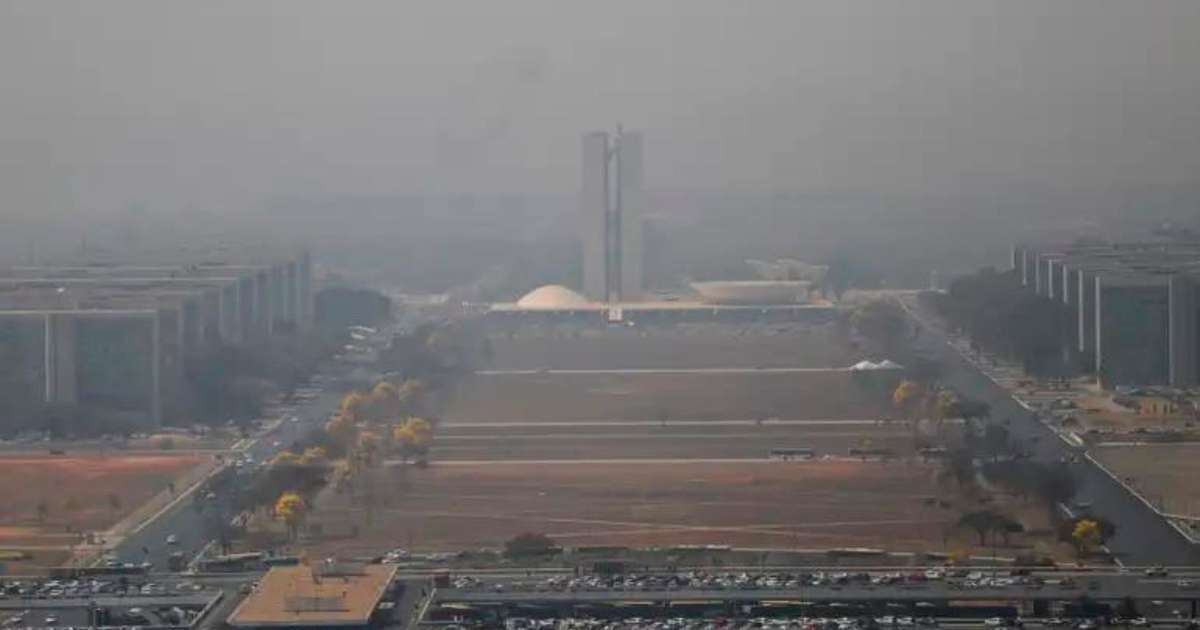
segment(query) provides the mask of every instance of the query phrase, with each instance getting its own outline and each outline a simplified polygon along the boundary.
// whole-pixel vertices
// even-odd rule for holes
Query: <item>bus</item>
[[[53,567],[49,569],[48,573],[51,578],[58,579],[76,579],[86,577],[124,576],[144,576],[149,573],[151,567],[145,564],[137,565],[127,563],[118,565],[103,565],[88,567]]]
[[[792,447],[788,448],[773,448],[769,450],[769,459],[777,459],[785,461],[796,459],[810,459],[814,457],[815,453],[814,449],[805,447]]]
[[[261,569],[263,562],[264,554],[260,552],[248,552],[244,553],[231,554],[202,559],[198,563],[198,569],[202,572],[241,572]]]

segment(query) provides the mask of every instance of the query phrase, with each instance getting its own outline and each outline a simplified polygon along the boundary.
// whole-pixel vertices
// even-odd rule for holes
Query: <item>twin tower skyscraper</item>
[[[582,136],[582,182],[580,198],[580,234],[582,246],[582,291],[589,300],[600,302],[636,301],[642,296],[643,286],[643,215],[646,204],[643,173],[642,138],[640,133],[627,132],[618,127],[616,133],[594,132]]]

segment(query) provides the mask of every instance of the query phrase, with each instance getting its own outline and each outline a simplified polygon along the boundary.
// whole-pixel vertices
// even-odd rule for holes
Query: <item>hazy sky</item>
[[[1200,190],[1200,1],[1067,0],[827,1],[436,1],[341,2],[0,0],[0,218],[59,211],[108,211],[142,200],[150,209],[196,207],[237,211],[274,196],[462,191],[570,192],[576,188],[579,132],[617,123],[645,130],[648,184],[657,189],[718,188],[860,192],[876,195],[991,195],[1030,191],[1093,197],[1114,190]]]

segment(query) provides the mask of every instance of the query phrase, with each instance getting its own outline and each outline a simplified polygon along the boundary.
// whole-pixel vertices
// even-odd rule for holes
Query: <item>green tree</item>
[[[894,353],[906,327],[906,321],[902,310],[893,302],[889,300],[877,300],[866,303],[854,310],[851,315],[851,324],[854,330],[860,335],[873,343],[886,353]]]
[[[994,461],[1001,457],[1011,455],[1013,451],[1009,430],[1002,425],[995,423],[989,423],[985,429],[983,439],[983,446],[988,456]]]
[[[970,453],[963,449],[955,449],[946,453],[945,457],[941,461],[941,476],[945,479],[952,479],[960,486],[965,486],[973,481],[975,472],[974,460]]]
[[[989,418],[991,412],[989,403],[968,399],[959,399],[957,402],[957,415],[965,420],[977,420]]]
[[[997,515],[993,512],[989,510],[981,510],[967,513],[962,515],[957,523],[959,527],[974,530],[979,539],[979,545],[982,546],[986,544],[986,537],[993,529],[996,523]]]
[[[1016,520],[1006,515],[1001,514],[997,520],[996,524],[993,530],[993,536],[998,534],[1002,537],[1004,546],[1010,545],[1010,535],[1021,533],[1025,531],[1023,524]]]
[[[506,542],[504,554],[510,558],[515,558],[527,556],[548,554],[558,549],[556,543],[549,537],[544,534],[527,532],[518,535]]]

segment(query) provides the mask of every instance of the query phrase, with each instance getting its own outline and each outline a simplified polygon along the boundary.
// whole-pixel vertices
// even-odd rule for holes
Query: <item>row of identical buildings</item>
[[[0,372],[7,396],[20,391],[36,402],[80,405],[122,413],[151,427],[178,418],[176,403],[183,390],[185,359],[220,345],[255,344],[283,331],[310,328],[313,317],[313,275],[309,255],[301,250],[270,254],[259,251],[223,257],[181,253],[167,263],[0,267]]]
[[[1196,295],[1200,282],[1200,242],[1081,243],[1065,246],[1015,246],[1012,251],[1012,267],[1021,284],[1041,296],[1064,303],[1072,323],[1067,343],[1089,362],[1105,386],[1170,386],[1180,388],[1195,388],[1200,380],[1198,323],[1200,319],[1200,298]]]

